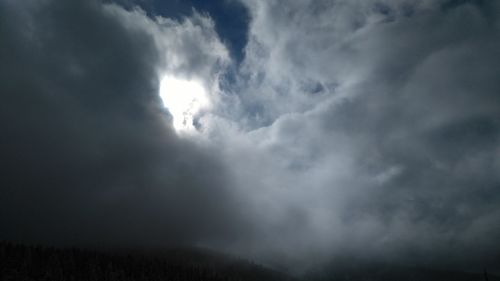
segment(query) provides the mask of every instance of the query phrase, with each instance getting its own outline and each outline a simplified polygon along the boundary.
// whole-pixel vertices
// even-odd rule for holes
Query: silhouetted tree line
[[[87,250],[73,249],[62,249],[46,247],[24,245],[5,242],[0,242],[0,280],[5,281],[45,281],[78,281],[82,280],[103,281],[168,281],[244,281],[291,280],[291,278],[277,272],[246,262],[239,260],[235,262],[222,262],[215,257],[195,255],[187,251],[180,251],[164,255],[124,254],[101,253]]]
[[[203,250],[187,249],[178,249],[152,253],[139,252],[117,253],[101,252],[71,248],[64,249],[51,247],[31,246],[14,243],[0,242],[0,281],[142,281],[299,281],[284,274],[274,271],[244,260],[231,258],[224,255]],[[318,281],[398,281],[402,280],[413,281],[500,281],[500,277],[489,274],[477,274],[454,271],[443,271],[431,269],[406,267],[380,264],[372,265],[360,265],[353,263],[347,266],[335,265],[323,269],[316,273],[312,272],[306,275],[304,279]]]

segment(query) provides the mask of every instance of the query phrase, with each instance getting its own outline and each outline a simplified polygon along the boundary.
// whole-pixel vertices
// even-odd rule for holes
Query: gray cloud
[[[237,229],[232,197],[225,182],[223,165],[208,151],[203,151],[190,141],[179,139],[171,128],[167,110],[161,108],[158,93],[159,66],[197,70],[206,76],[210,72],[212,45],[205,49],[197,43],[203,39],[217,40],[207,27],[187,21],[182,23],[167,21],[160,23],[151,20],[138,10],[126,11],[117,6],[103,5],[96,1],[2,1],[0,5],[1,30],[0,67],[2,102],[0,106],[2,171],[0,205],[1,239],[19,240],[81,245],[152,246],[174,243],[193,243],[208,237],[223,237]],[[210,21],[200,17],[192,20]]]
[[[244,59],[238,67],[218,38],[210,17],[196,13],[182,21],[159,17],[152,19],[129,3],[126,7],[94,1],[33,1],[0,3],[1,117],[1,163],[0,238],[68,244],[155,246],[173,243],[199,243],[271,263],[292,265],[298,270],[333,259],[360,256],[368,259],[451,266],[489,266],[499,260],[498,237],[500,171],[498,78],[500,71],[498,3],[483,1],[378,1],[243,1],[251,16]],[[171,119],[158,98],[159,79],[166,74],[200,78],[209,91],[213,107],[197,116],[199,132],[189,136],[178,136],[171,127]]]
[[[240,70],[241,82],[234,92],[239,92],[238,130],[234,130],[234,123],[214,118],[206,123],[217,123],[214,127],[234,135],[221,141],[228,162],[234,163],[234,180],[251,203],[250,209],[258,219],[255,242],[244,241],[235,247],[273,256],[272,260],[287,258],[302,265],[333,257],[360,256],[370,259],[449,265],[483,266],[497,262],[499,229],[493,222],[500,219],[498,209],[498,137],[500,132],[498,100],[500,85],[497,80],[499,60],[498,20],[492,11],[498,11],[498,5],[490,2],[400,1],[289,1],[245,1],[252,15],[246,57]]]

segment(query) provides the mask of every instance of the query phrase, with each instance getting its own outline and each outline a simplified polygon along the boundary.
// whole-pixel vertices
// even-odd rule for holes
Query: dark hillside
[[[292,281],[293,279],[283,274],[243,260],[229,258],[224,255],[196,249],[175,249],[152,254],[123,254],[104,253],[75,249],[62,249],[6,243],[0,243],[0,281],[17,280],[77,281],[81,280],[104,281],[144,281],[161,280],[184,281],[227,281],[231,280],[248,281]]]
[[[181,248],[164,250],[142,251],[101,252],[77,249],[65,249],[0,242],[0,281],[74,281],[87,280],[98,281],[203,281],[299,281],[287,275],[247,261],[231,257],[217,252],[196,248]],[[408,267],[385,264],[363,264],[343,261],[306,276],[302,280],[313,281],[485,281],[485,275],[481,273],[468,273],[457,271],[445,271],[433,269]],[[500,281],[496,275],[488,274],[488,281]]]

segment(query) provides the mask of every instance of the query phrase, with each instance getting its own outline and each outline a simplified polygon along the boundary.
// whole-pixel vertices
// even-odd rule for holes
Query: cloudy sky
[[[500,2],[493,0],[229,0],[210,1],[112,0],[0,0],[0,239],[36,243],[98,247],[165,247],[173,245],[194,245],[208,247],[271,264],[306,268],[332,259],[349,257],[457,267],[491,266],[500,260]]]

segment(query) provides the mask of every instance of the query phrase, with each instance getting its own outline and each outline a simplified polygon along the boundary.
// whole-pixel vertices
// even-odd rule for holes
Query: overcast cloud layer
[[[205,245],[274,263],[306,267],[334,258],[358,256],[371,259],[457,266],[488,266],[500,260],[500,61],[500,4],[496,1],[393,0],[281,1],[242,1],[251,16],[243,60],[237,63],[220,39],[210,15],[194,11],[191,17],[175,20],[160,16],[152,18],[138,7],[93,1],[26,1],[0,0],[0,109],[1,147],[0,239],[75,245],[110,246],[160,246],[180,243]],[[196,116],[198,132],[179,136],[172,128],[170,115],[158,96],[160,78],[166,74],[199,79],[209,91],[212,107]]]

